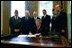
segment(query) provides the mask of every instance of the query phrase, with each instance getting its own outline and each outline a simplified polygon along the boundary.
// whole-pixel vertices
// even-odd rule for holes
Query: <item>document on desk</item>
[[[36,37],[36,35],[27,35],[27,37]]]
[[[20,35],[17,37],[27,37],[27,35]]]
[[[37,34],[30,34],[26,37],[33,37],[40,36],[40,33],[35,33]]]
[[[17,37],[36,37],[36,35],[20,35]]]

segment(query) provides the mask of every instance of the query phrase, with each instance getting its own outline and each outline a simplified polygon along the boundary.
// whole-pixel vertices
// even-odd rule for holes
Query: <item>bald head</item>
[[[62,10],[61,9],[61,7],[58,3],[58,5],[55,5],[55,9],[58,11]]]
[[[30,16],[30,14],[29,10],[26,10],[25,13],[26,16]]]

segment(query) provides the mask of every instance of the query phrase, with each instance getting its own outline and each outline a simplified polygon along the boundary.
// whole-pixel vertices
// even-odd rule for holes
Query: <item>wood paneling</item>
[[[5,34],[9,34],[9,18],[11,13],[10,12],[10,1],[4,1],[3,4],[3,32],[1,33]]]
[[[3,1],[1,1],[1,33],[2,35],[3,25]]]

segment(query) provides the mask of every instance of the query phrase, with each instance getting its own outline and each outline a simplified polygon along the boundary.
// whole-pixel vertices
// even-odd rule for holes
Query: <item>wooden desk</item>
[[[29,37],[26,35],[20,35],[16,36],[12,36],[2,37],[1,40],[1,47],[63,47],[67,45],[67,41],[62,39],[65,37],[60,37],[60,39],[53,39],[47,36],[35,37]]]

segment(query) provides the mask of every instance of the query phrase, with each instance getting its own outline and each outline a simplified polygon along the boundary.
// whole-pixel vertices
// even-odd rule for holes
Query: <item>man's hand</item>
[[[31,31],[30,33],[29,31],[29,35],[32,35]]]
[[[21,31],[18,29],[14,29],[15,32]]]
[[[64,28],[63,30],[62,28],[61,32],[65,32]]]

